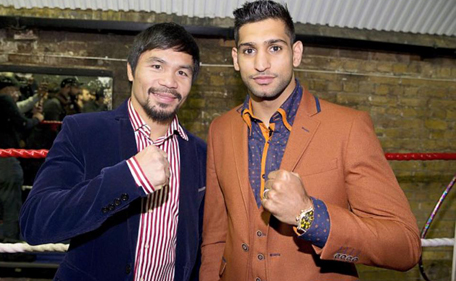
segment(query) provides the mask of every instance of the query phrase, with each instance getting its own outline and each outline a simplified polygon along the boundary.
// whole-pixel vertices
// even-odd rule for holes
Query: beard
[[[257,75],[254,75],[246,77],[246,79],[242,78],[249,91],[253,96],[254,98],[262,100],[274,100],[280,96],[290,83],[292,80],[292,75],[289,75],[289,77],[282,77],[278,75],[275,76],[281,80],[279,80],[277,85],[273,88],[267,90],[267,91],[259,89],[257,89],[254,80],[253,82],[253,77]]]
[[[177,105],[172,109],[173,105],[162,103],[157,103],[156,105],[150,106],[150,97],[154,92],[158,92],[169,93],[175,96],[176,99],[180,102],[183,96],[176,91],[171,89],[165,88],[150,88],[148,91],[149,94],[145,102],[140,104],[145,112],[148,116],[150,118],[156,122],[160,123],[164,123],[172,120],[176,115],[179,109],[179,105]]]

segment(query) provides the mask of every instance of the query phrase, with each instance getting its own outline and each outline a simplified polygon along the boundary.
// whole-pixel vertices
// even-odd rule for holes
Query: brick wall
[[[373,119],[377,134],[386,152],[456,152],[456,147],[456,59],[448,58],[425,59],[415,55],[382,51],[349,50],[331,46],[322,47],[306,46],[302,62],[295,74],[310,91],[323,99],[369,112]],[[32,41],[17,41],[13,39],[14,29],[0,29],[0,66],[9,64],[28,66],[68,67],[109,70],[113,72],[114,88],[113,104],[117,107],[129,94],[129,85],[126,75],[126,55],[134,36],[129,35],[69,32],[54,30],[33,30],[39,39]],[[239,75],[232,69],[231,50],[233,42],[218,38],[196,38],[201,48],[202,66],[200,75],[187,102],[178,115],[188,129],[205,139],[210,121],[243,101],[246,92]],[[421,228],[442,192],[455,173],[456,161],[412,161],[406,162],[390,161],[401,185],[409,200],[414,213]],[[454,237],[456,213],[456,191],[452,191],[446,200],[429,231],[428,237]],[[450,276],[452,248],[425,248],[423,258],[431,279],[444,280]],[[417,267],[405,273],[360,266],[361,280],[419,280]]]

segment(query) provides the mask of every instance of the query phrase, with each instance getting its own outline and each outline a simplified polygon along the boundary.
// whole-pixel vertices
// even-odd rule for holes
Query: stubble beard
[[[162,103],[157,103],[156,105],[150,106],[150,99],[153,92],[165,92],[173,94],[180,102],[182,100],[182,96],[176,91],[168,89],[163,89],[149,88],[149,94],[145,102],[146,103],[141,104],[145,113],[146,113],[149,118],[156,122],[161,123],[165,123],[173,120],[177,114],[179,109],[179,105],[176,105],[175,108],[170,111],[168,109],[173,106],[168,104]]]
[[[278,85],[274,88],[269,91],[266,91],[256,90],[255,87],[249,86],[255,83],[251,77],[248,77],[247,80],[243,79],[250,93],[253,97],[254,98],[262,100],[273,100],[279,97],[291,82],[292,78],[292,74],[288,79],[282,79],[280,80]]]

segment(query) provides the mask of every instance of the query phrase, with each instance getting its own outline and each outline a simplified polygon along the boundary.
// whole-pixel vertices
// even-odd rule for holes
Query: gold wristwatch
[[[301,210],[301,212],[296,218],[296,228],[297,232],[301,235],[307,232],[308,230],[311,226],[313,222],[314,218],[314,209],[312,205],[310,208],[305,210]]]

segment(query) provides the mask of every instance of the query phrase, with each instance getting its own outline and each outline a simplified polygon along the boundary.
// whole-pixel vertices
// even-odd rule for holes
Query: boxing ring
[[[453,247],[453,256],[451,276],[451,281],[456,281],[456,249],[455,245],[456,233],[456,224],[455,227],[455,238],[443,238],[425,239],[426,235],[437,213],[441,207],[445,199],[456,182],[456,174],[445,189],[433,209],[421,231],[421,237],[422,247]],[[45,252],[56,253],[62,253],[68,251],[68,244],[49,244],[34,246],[29,245],[25,243],[0,243],[0,253],[41,253]],[[456,153],[385,153],[386,159],[392,161],[409,161],[413,160],[418,161],[449,160],[456,160]],[[45,158],[49,151],[44,149],[36,150],[12,149],[0,149],[0,157],[33,158]],[[430,281],[425,272],[422,260],[420,256],[419,269],[421,274],[425,281]],[[58,124],[58,121],[48,121],[45,123],[54,124]],[[21,266],[27,267],[27,263],[20,263]],[[53,265],[40,265],[43,266],[52,266]],[[4,261],[0,265],[5,265]],[[58,265],[53,266],[58,267]]]

